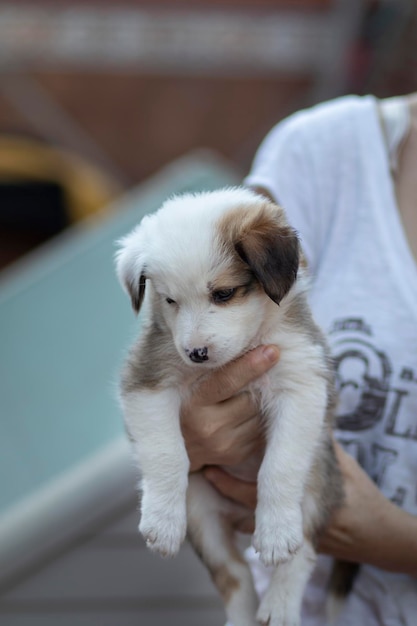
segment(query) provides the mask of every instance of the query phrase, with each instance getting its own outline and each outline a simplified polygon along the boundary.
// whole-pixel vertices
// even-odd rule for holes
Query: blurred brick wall
[[[17,80],[28,78],[43,90],[44,95],[51,99],[108,158],[127,186],[139,182],[173,159],[195,148],[204,147],[211,148],[234,162],[245,172],[259,142],[267,130],[281,118],[298,108],[309,104],[317,76],[318,43],[323,43],[313,18],[315,13],[322,15],[333,4],[331,0],[230,0],[134,1],[119,3],[101,0],[86,3],[44,2],[21,3],[24,11],[14,13],[8,25],[4,20],[2,30],[3,50],[9,57],[2,61],[5,72],[0,92],[0,133],[14,132],[41,136],[49,120],[37,101],[37,116],[30,112],[30,90],[18,95],[19,101],[15,107],[7,83],[16,71]],[[187,8],[193,7],[193,15],[204,24],[208,16],[215,15],[213,46],[219,41],[229,52],[219,64],[218,51],[207,49],[209,26],[200,26],[205,42],[199,58],[193,61],[193,46],[198,52],[198,40],[188,45],[189,28],[176,37],[172,29],[166,33],[175,56],[171,63],[163,55],[153,63],[141,46],[137,60],[130,49],[145,39],[158,55],[157,40],[163,45],[166,25],[153,22],[154,36],[142,28],[136,38],[129,22],[129,6],[145,10],[145,24],[148,6],[151,15],[158,15],[157,9],[167,9],[180,20]],[[280,9],[289,20],[290,29],[281,28],[276,43],[268,19],[271,14],[280,26]],[[244,21],[241,31],[231,33],[231,42],[224,43],[234,14]],[[262,48],[262,29],[269,29],[267,34],[272,47],[269,60]],[[301,16],[294,8],[307,10],[305,16],[306,26],[294,27],[290,19]],[[278,60],[288,45],[294,50],[286,58]],[[56,42],[56,28],[61,29],[64,43]],[[82,11],[77,17],[77,7],[81,8],[90,27],[84,27]],[[43,139],[55,140],[52,126]],[[45,9],[44,18],[33,13],[36,7]],[[228,21],[223,24],[220,10],[225,10]],[[108,6],[115,14],[99,13]],[[140,20],[140,13],[131,13],[132,20]],[[115,40],[106,44],[107,31]],[[248,32],[248,18],[256,28]],[[25,10],[28,16],[27,23],[20,17]],[[312,15],[312,29],[307,25]],[[185,63],[184,69],[180,65],[182,56]],[[63,6],[72,7],[67,14]],[[60,54],[68,56],[60,62]],[[10,7],[16,11],[16,1]],[[98,25],[92,25],[97,16]]]
[[[69,17],[79,8],[92,11],[89,20],[96,10],[143,9],[153,12],[157,9],[182,12],[192,8],[196,13],[225,10],[227,15],[250,16],[255,27],[259,19],[269,15],[300,16],[313,22],[313,34],[310,39],[295,29],[293,40],[288,34],[289,30],[282,27],[280,34],[294,51],[301,50],[302,54],[293,68],[291,53],[273,66],[275,52],[271,53],[271,67],[250,65],[249,45],[258,44],[241,39],[241,50],[248,67],[228,68],[228,64],[239,63],[239,58],[225,57],[223,65],[200,71],[191,65],[183,70],[177,66],[154,68],[130,61],[116,65],[96,57],[83,64],[81,51],[79,62],[66,59],[50,58],[48,48],[36,59],[31,59],[30,37],[35,54],[37,41],[42,49],[45,19],[32,30],[19,26],[18,31],[23,47],[29,45],[27,55],[20,67],[13,56],[0,60],[3,75],[0,87],[0,133],[15,133],[37,137],[66,146],[66,140],[72,139],[71,121],[81,138],[80,153],[106,168],[119,177],[126,188],[138,183],[170,161],[195,148],[211,148],[233,162],[243,175],[249,167],[258,144],[272,125],[296,109],[309,105],[319,97],[332,97],[342,90],[360,93],[372,92],[380,96],[417,90],[417,71],[416,46],[417,36],[416,1],[385,2],[354,0],[344,3],[348,9],[360,6],[365,20],[362,28],[351,32],[347,53],[351,71],[335,86],[330,72],[326,83],[326,73],[320,74],[321,68],[308,65],[309,57],[331,64],[331,54],[323,55],[319,49],[334,43],[346,31],[344,21],[335,32],[331,25],[322,31],[329,41],[319,36],[313,18],[330,16],[340,0],[159,0],[125,0],[121,3],[103,0],[73,3],[66,0],[46,0],[42,2],[16,0],[8,5],[19,14],[46,6],[46,16],[69,6]],[[48,112],[42,111],[42,101],[31,112],[30,91],[22,95],[17,106],[7,91],[8,80],[15,78],[33,81],[63,115],[63,133],[57,132],[57,122],[48,129]],[[72,47],[80,35],[81,44],[88,42],[89,33],[76,31]],[[24,241],[16,246],[19,254],[31,245]],[[9,35],[12,47],[16,40],[6,28],[2,37]],[[383,6],[393,9],[393,14],[380,11]],[[121,51],[110,46],[106,53]],[[77,141],[69,142],[70,147],[77,149]],[[317,85],[320,80],[322,90],[318,96]],[[65,115],[71,124],[66,129]],[[398,28],[391,30],[391,24],[398,24]],[[240,52],[234,45],[232,52]]]

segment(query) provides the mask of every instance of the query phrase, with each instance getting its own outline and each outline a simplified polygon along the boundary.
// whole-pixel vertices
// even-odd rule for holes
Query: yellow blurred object
[[[33,140],[7,136],[0,137],[0,181],[9,182],[23,180],[28,181],[53,181],[60,185],[64,191],[69,221],[75,222],[103,210],[114,199],[122,192],[122,188],[114,179],[83,159],[67,151],[51,147],[40,142]]]

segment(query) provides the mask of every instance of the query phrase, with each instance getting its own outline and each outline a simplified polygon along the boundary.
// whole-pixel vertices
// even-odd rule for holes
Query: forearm
[[[335,448],[344,479],[345,499],[343,504],[333,515],[328,526],[320,540],[319,549],[337,558],[360,563],[367,563],[389,571],[409,574],[417,577],[417,517],[411,515],[387,499],[353,459],[336,443]]]
[[[357,526],[356,528],[341,516],[339,521],[337,514],[321,540],[319,548],[321,552],[327,553],[340,559],[362,563],[367,563],[386,570],[401,573],[406,573],[417,577],[417,518],[404,511],[389,501],[384,499],[371,512],[372,517],[369,524]]]
[[[417,517],[411,515],[396,506],[390,502],[390,505],[393,509],[388,522],[384,533],[382,537],[383,544],[374,546],[375,561],[375,565],[387,570],[409,574],[417,578]],[[370,544],[372,547],[372,541],[370,537]]]
[[[248,353],[222,370],[213,373],[196,391],[189,404],[182,411],[182,426],[192,470],[200,469],[205,465],[233,465],[248,457],[263,445],[263,440],[259,438],[259,419],[249,394],[241,393],[247,384],[267,371],[278,360],[279,354],[277,348],[263,346]],[[321,539],[319,549],[338,558],[361,563],[368,563],[389,571],[402,572],[417,577],[417,518],[410,515],[386,499],[354,460],[335,442],[335,447],[344,480],[346,497],[344,505],[335,513]],[[257,500],[256,483],[244,483],[214,467],[210,467],[207,476],[214,486],[225,496],[248,508],[248,517],[240,531],[253,532],[253,513]]]
[[[344,503],[333,515],[319,542],[319,551],[340,559],[360,563],[367,563],[388,571],[408,574],[417,578],[417,517],[409,514],[385,498],[376,486],[351,457],[344,453],[340,446],[335,446],[343,470],[346,498]],[[240,530],[253,533],[253,519],[251,514],[255,508],[257,500],[256,483],[248,483],[238,480],[217,468],[209,468],[206,473],[208,479],[223,495],[248,508],[249,512],[244,525]]]

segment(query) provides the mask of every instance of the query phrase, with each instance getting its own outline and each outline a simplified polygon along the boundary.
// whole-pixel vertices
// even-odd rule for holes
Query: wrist
[[[374,517],[368,521],[366,527],[356,535],[350,536],[346,544],[346,550],[345,559],[361,563],[366,563],[387,571],[406,574],[417,577],[417,519],[382,496],[380,506],[374,509]]]
[[[411,515],[387,499],[382,494],[367,476],[363,475],[360,481],[346,483],[346,501],[334,514],[319,543],[319,550],[331,555],[337,559],[372,565],[388,571],[408,574],[417,578],[417,517]]]
[[[389,506],[387,506],[387,513],[384,526],[383,541],[375,553],[374,561],[376,566],[389,571],[408,574],[417,578],[417,517],[413,516],[389,501]]]

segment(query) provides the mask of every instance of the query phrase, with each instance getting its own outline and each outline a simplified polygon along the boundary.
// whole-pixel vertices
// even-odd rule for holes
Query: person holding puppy
[[[345,483],[345,501],[322,536],[318,551],[323,552],[305,595],[302,626],[325,625],[325,596],[333,557],[361,564],[352,589],[338,618],[337,626],[364,624],[368,626],[414,625],[417,613],[417,178],[417,93],[406,97],[378,100],[373,97],[344,97],[297,113],[274,127],[259,149],[246,184],[285,208],[289,222],[299,233],[312,278],[310,302],[315,318],[327,335],[334,360],[340,401],[336,414],[335,446]],[[244,389],[249,382],[265,374],[279,360],[279,346],[260,346],[204,381],[182,412],[182,425],[192,470],[203,469],[208,479],[224,495],[248,507],[248,516],[240,530],[251,533],[256,502],[256,485],[237,480],[219,468],[241,462],[262,444],[262,427],[257,411]],[[269,575],[252,554],[248,553],[260,594]]]

